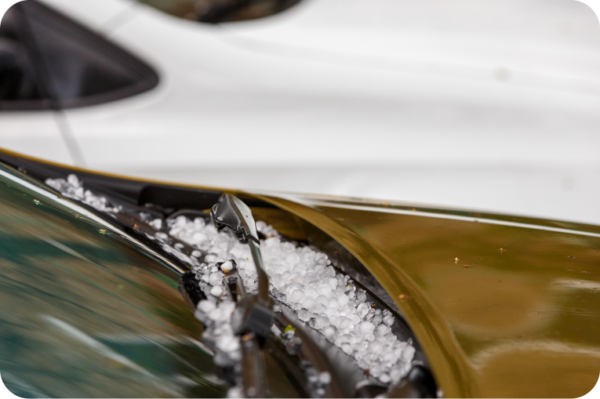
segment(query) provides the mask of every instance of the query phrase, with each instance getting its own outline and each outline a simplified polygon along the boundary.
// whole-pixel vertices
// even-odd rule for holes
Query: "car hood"
[[[36,160],[3,150],[1,160],[31,176],[33,171],[61,175],[76,173],[97,186],[146,202],[158,199],[185,207],[186,201],[201,209],[212,205],[223,191],[245,197],[249,205],[266,202],[275,207],[252,208],[255,218],[265,220],[290,239],[301,239],[316,230],[341,245],[375,277],[408,322],[425,354],[444,397],[578,397],[590,391],[598,379],[600,362],[600,227],[565,222],[421,207],[396,203],[385,203],[347,198],[236,191],[185,186],[118,177]]]
[[[399,204],[387,204],[329,197],[260,195],[263,199],[317,227],[344,246],[367,267],[389,294],[411,325],[429,360],[436,378],[446,397],[578,397],[590,391],[597,381],[600,368],[600,229],[596,226],[450,210],[418,208]]]

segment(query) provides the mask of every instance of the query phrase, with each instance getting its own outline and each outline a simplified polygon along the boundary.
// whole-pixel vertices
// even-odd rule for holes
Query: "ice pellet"
[[[366,299],[366,295],[364,291],[360,291],[356,293],[356,299],[358,303],[361,303],[365,301]]]
[[[328,326],[324,328],[322,332],[325,337],[329,339],[331,339],[335,337],[336,331],[335,327],[331,326]]]
[[[243,398],[245,397],[243,389],[243,387],[239,386],[233,386],[235,387],[231,387],[227,392],[227,398]]]
[[[315,318],[311,318],[310,321],[309,325],[313,328],[319,330],[325,327],[329,324],[329,320],[325,317],[321,316],[319,316]]]
[[[311,307],[315,304],[315,300],[311,297],[307,297],[309,296],[305,297],[302,303],[306,309]]]
[[[384,324],[379,324],[376,330],[376,335],[379,336],[384,336],[390,333],[391,333],[391,331],[390,327]]]
[[[332,277],[333,278],[329,278],[327,282],[329,282],[328,283],[332,289],[333,290],[337,287],[338,281],[337,279]]]
[[[214,286],[220,284],[222,284],[221,283],[223,279],[223,274],[220,272],[213,272],[209,277],[209,283]]]
[[[402,376],[402,369],[398,367],[391,369],[389,376],[391,380],[393,383],[397,383],[400,379]]]
[[[211,288],[210,293],[212,295],[216,297],[218,297],[222,295],[223,293],[223,288],[220,286],[215,286]]]
[[[229,271],[233,270],[233,265],[231,261],[227,261],[221,264],[221,270],[226,273],[231,272]]]
[[[299,313],[298,314],[298,318],[301,320],[306,322],[307,321],[311,318],[311,313],[309,310],[305,309],[301,309]]]
[[[344,306],[348,304],[349,300],[348,295],[347,297],[344,293],[337,298],[338,303],[342,306]]]
[[[346,343],[342,345],[342,349],[346,354],[351,355],[353,351],[352,348],[352,346],[348,343]]]
[[[382,323],[382,316],[380,315],[375,315],[372,320],[373,324],[378,325],[381,323]]]
[[[360,333],[365,335],[373,333],[375,327],[373,323],[367,321],[365,322],[360,323]]]
[[[410,362],[413,358],[415,353],[415,349],[414,347],[409,345],[405,347],[402,353],[402,355],[401,357],[404,362]]]
[[[323,295],[320,295],[315,298],[315,302],[318,304],[324,305],[326,306],[330,301],[330,300],[327,296]]]
[[[319,294],[324,296],[327,297],[332,294],[332,289],[330,285],[328,284],[322,284],[318,286],[317,291]]]
[[[215,304],[212,303],[212,302],[205,300],[199,302],[197,308],[199,311],[207,313],[215,309]]]
[[[362,318],[366,316],[369,313],[370,307],[369,305],[365,303],[361,303],[357,308],[357,315]]]
[[[149,223],[150,226],[158,230],[160,230],[162,227],[162,219],[158,218],[156,219],[155,219],[150,222]]]
[[[319,374],[319,381],[321,384],[326,385],[330,383],[331,381],[331,376],[329,372],[323,372]]]
[[[300,289],[296,289],[290,294],[290,298],[291,302],[300,303],[304,298],[304,294]]]
[[[281,335],[282,334],[280,329],[274,324],[271,327],[271,331],[275,336],[279,338]]]
[[[384,317],[383,322],[388,326],[392,327],[395,321],[395,318],[391,315]]]

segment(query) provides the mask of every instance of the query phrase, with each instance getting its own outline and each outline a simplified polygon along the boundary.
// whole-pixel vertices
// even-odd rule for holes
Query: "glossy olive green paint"
[[[392,296],[413,328],[431,363],[436,379],[447,397],[578,397],[590,391],[598,379],[600,371],[600,233],[598,227],[528,219],[443,211],[407,209],[400,207],[376,205],[372,203],[296,197],[294,201],[273,197],[263,198],[317,226],[346,247],[369,269]]]

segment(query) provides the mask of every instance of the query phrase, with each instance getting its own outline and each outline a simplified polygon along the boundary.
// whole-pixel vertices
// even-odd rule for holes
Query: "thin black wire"
[[[49,83],[51,79],[47,63],[41,52],[40,47],[36,40],[28,18],[25,2],[15,5],[19,9],[22,20],[24,39],[30,44],[26,48],[31,49],[29,53],[32,60],[34,60],[34,73],[36,81],[42,96],[48,99],[50,103],[50,109],[53,111],[58,128],[72,160],[75,165],[84,167],[85,165],[83,154],[74,136],[69,124],[60,100]]]

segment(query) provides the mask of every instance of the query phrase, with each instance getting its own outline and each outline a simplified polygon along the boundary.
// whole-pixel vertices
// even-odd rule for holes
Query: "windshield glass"
[[[227,390],[213,376],[212,355],[196,341],[202,335],[202,326],[189,310],[177,290],[178,276],[165,265],[136,249],[123,235],[80,207],[61,199],[32,181],[22,180],[18,174],[0,164],[0,334],[0,369],[3,381],[12,392],[22,397],[108,397],[223,396]]]

